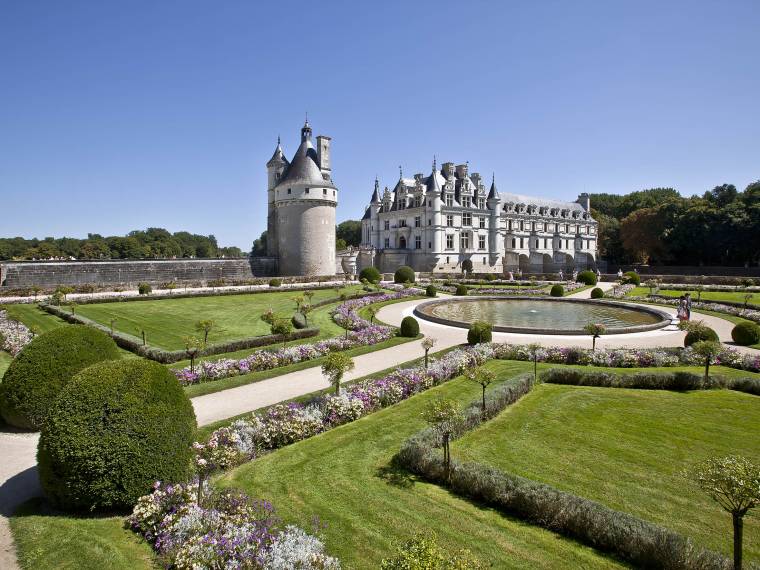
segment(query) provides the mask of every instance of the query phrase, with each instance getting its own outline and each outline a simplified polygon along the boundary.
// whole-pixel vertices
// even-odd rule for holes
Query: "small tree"
[[[300,306],[299,312],[304,316],[304,320],[307,327],[308,325],[308,315],[313,311],[313,307],[309,304],[304,304]]]
[[[304,301],[304,296],[302,295],[298,295],[290,299],[296,304],[296,311],[299,312],[302,305],[303,305]]]
[[[704,291],[704,286],[702,285],[698,285],[694,287],[694,289],[697,294],[697,302],[700,302],[701,300],[701,296],[703,289]]]
[[[722,346],[720,342],[703,340],[705,341],[699,341],[691,345],[692,350],[698,355],[703,357],[705,362],[705,372],[704,379],[705,383],[709,382],[709,368],[711,364],[720,353],[722,350]]]
[[[714,500],[726,511],[731,514],[733,523],[733,540],[734,570],[742,570],[743,517],[753,508],[760,505],[760,467],[743,456],[727,456],[726,457],[709,459],[700,464],[688,475]]]
[[[454,430],[462,420],[463,415],[456,401],[447,399],[438,399],[430,404],[422,414],[427,423],[437,431],[441,437],[442,446],[444,455],[443,459],[447,477],[450,473],[450,448],[449,443]]]
[[[269,324],[270,326],[274,324],[274,322],[277,318],[273,310],[270,308],[265,312],[261,315],[260,319],[264,322]]]
[[[201,342],[198,338],[191,336],[187,336],[183,338],[183,342],[186,350],[186,352],[191,361],[190,368],[191,373],[195,373],[194,372],[195,359],[199,351],[201,346]]]
[[[333,289],[336,294],[336,296],[340,299],[343,288],[341,286],[337,286],[333,288]]]
[[[141,336],[143,346],[147,345],[146,344],[146,333],[144,329],[140,327],[135,327],[136,332]]]
[[[749,302],[751,301],[753,297],[753,293],[749,292],[745,292],[744,297],[744,309],[746,310],[748,307]]]
[[[72,293],[74,290],[72,287],[68,286],[59,286],[56,290],[55,292],[60,294],[62,296],[64,303],[67,299],[67,295]]]
[[[646,282],[646,286],[649,288],[650,294],[651,295],[653,295],[655,291],[659,286],[659,281],[656,279],[651,279]]]
[[[340,300],[342,304],[346,304],[345,303],[347,299],[347,295],[345,292],[341,292],[340,295]]]
[[[466,371],[465,375],[467,379],[480,385],[482,389],[482,401],[481,408],[482,412],[486,412],[486,403],[485,396],[487,387],[495,381],[496,376],[494,372],[481,366],[475,368],[471,368]]]
[[[72,302],[70,305],[71,314],[74,315],[76,314],[76,309],[78,305],[76,303]]]
[[[379,310],[376,306],[372,305],[369,305],[366,310],[370,318],[370,322],[373,323],[376,316]]]
[[[303,296],[307,299],[309,304],[313,303],[312,302],[312,298],[314,297],[314,291],[310,290],[306,290],[308,291],[304,291]]]
[[[291,322],[289,319],[281,318],[275,318],[275,319],[271,326],[270,330],[273,335],[282,335],[283,344],[283,348],[285,347],[287,340],[288,335],[292,332],[293,327]]]
[[[601,337],[607,330],[606,326],[600,323],[588,323],[584,328],[585,332],[592,336],[592,351],[595,351],[595,347],[596,339]]]
[[[342,352],[329,352],[321,368],[323,375],[327,378],[331,385],[335,390],[336,395],[340,395],[340,387],[341,381],[345,373],[354,369],[354,363],[350,356]]]
[[[530,354],[534,365],[534,382],[537,382],[538,378],[537,377],[537,368],[538,356],[540,351],[543,347],[538,343],[529,343],[526,347]]]
[[[425,357],[424,363],[426,370],[428,367],[428,359],[429,351],[437,344],[437,339],[430,337],[425,337],[421,344],[424,351]]]
[[[110,331],[112,337],[114,334],[114,325],[115,323],[118,319],[117,318],[112,316],[109,320],[110,326]]]
[[[199,321],[195,324],[196,331],[203,333],[203,346],[205,347],[207,344],[208,336],[214,325],[213,321],[208,319]]]

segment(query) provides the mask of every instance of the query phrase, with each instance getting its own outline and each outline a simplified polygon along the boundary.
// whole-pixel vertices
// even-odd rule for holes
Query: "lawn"
[[[214,343],[269,334],[270,326],[259,318],[269,309],[284,317],[290,318],[295,311],[295,304],[292,299],[304,292],[287,290],[253,294],[228,295],[115,303],[101,303],[82,305],[77,308],[77,313],[109,327],[112,318],[116,318],[114,328],[124,333],[136,336],[144,329],[149,344],[168,350],[178,350],[184,347],[183,338],[187,336],[199,336],[194,326],[198,321],[208,319],[215,323],[209,337],[209,343]],[[314,289],[313,303],[338,296],[334,289]],[[347,294],[355,294],[361,290],[360,286],[352,285],[341,289]]]
[[[9,353],[0,350],[0,379],[2,378],[5,372],[9,366],[13,358]]]
[[[67,325],[65,321],[40,309],[37,304],[14,304],[4,306],[9,316],[16,318],[25,325],[30,328],[35,327],[38,333],[43,333]]]
[[[701,301],[715,301],[713,302],[727,301],[744,304],[745,300],[745,292],[739,291],[701,291]],[[664,289],[657,290],[657,294],[669,297],[677,298],[688,292],[691,293],[692,299],[696,300],[698,296],[698,292],[693,289],[685,289],[680,290]],[[648,295],[651,290],[647,287],[642,286],[634,288],[627,296],[639,296]],[[752,304],[760,304],[760,293],[754,292],[749,302]]]
[[[756,460],[760,455],[760,440],[756,437],[760,423],[760,399],[756,396],[724,390],[681,393],[676,392],[563,386],[544,384],[492,421],[456,442],[452,452],[455,457],[482,462],[602,503],[612,508],[630,513],[692,537],[700,544],[728,555],[731,551],[731,518],[695,486],[682,476],[682,470],[706,457],[740,453]],[[760,562],[760,519],[748,516],[745,520],[745,557],[751,561]],[[490,365],[503,374],[512,369],[511,363],[497,362]]]
[[[424,426],[421,411],[434,398],[444,395],[465,402],[477,397],[480,387],[460,378],[401,403],[316,437],[279,450],[223,475],[216,484],[245,488],[250,494],[271,500],[284,520],[308,527],[314,514],[327,524],[324,534],[328,550],[339,557],[346,568],[377,568],[381,559],[390,554],[395,543],[421,531],[435,530],[444,543],[452,547],[467,547],[499,568],[532,568],[571,567],[618,568],[622,565],[574,542],[455,496],[437,486],[408,479],[390,468],[391,460],[405,438]],[[527,363],[508,364],[502,380],[531,366]]]

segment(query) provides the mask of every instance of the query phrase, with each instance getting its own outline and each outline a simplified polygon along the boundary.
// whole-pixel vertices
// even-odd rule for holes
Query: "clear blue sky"
[[[728,181],[742,188],[760,176],[760,1],[434,2],[95,1],[5,0],[0,11],[0,236],[121,234],[150,225],[216,235],[222,244],[247,248],[265,227],[266,170],[278,133],[289,156],[294,152],[306,110],[316,133],[333,136],[333,175],[341,193],[338,220],[361,217],[377,173],[383,185],[393,186],[401,164],[405,173],[429,172],[433,153],[442,161],[470,161],[471,170],[496,174],[499,190],[574,200],[580,191],[623,193],[654,186],[673,186],[686,196]]]

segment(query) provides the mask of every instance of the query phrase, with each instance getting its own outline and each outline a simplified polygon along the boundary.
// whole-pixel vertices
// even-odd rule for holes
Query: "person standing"
[[[619,279],[623,277],[623,273],[622,268],[619,268],[617,275]]]
[[[690,320],[691,311],[692,307],[692,301],[691,294],[687,292],[685,295],[686,313],[686,320]]]
[[[563,281],[564,279],[564,274],[562,269],[560,269],[559,272],[558,277],[559,275],[559,281]]]
[[[680,323],[688,320],[687,310],[688,312],[685,296],[681,295],[679,301],[677,311],[677,317]]]

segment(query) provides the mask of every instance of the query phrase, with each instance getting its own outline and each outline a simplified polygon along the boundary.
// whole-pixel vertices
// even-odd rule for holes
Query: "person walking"
[[[688,314],[687,303],[684,295],[680,296],[677,311],[677,317],[680,323],[682,323],[688,319]]]
[[[686,320],[690,320],[690,318],[692,307],[692,301],[691,294],[687,292],[685,295],[686,309]]]

